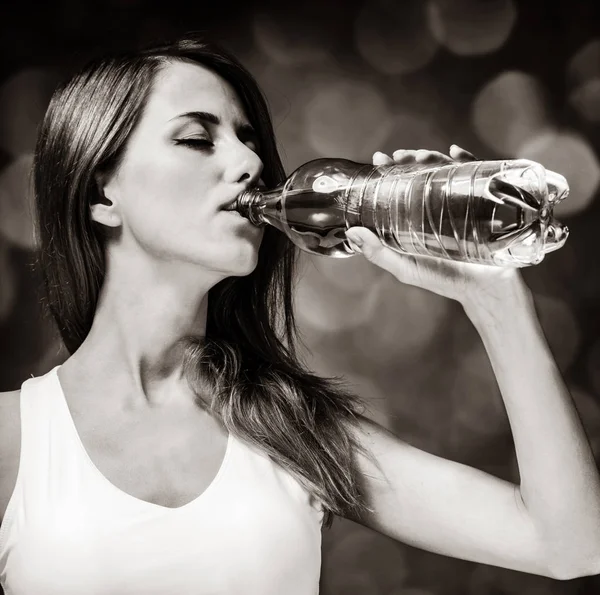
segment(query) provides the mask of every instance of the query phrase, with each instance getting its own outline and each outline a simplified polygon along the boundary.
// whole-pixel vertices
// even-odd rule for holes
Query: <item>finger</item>
[[[347,236],[347,240],[350,247],[355,253],[362,254],[362,248],[355,243],[351,238],[350,240],[350,236]]]
[[[399,149],[393,152],[393,158],[394,162],[399,164],[413,162],[415,161],[416,154],[415,150]]]
[[[449,156],[444,154],[438,151],[421,149],[416,152],[415,160],[420,163],[450,163],[454,160]]]
[[[438,151],[423,149],[415,150],[399,149],[392,154],[395,162],[400,164],[404,163],[415,162],[425,164],[437,164],[452,163],[454,160],[450,157]]]
[[[394,162],[392,158],[388,155],[382,152],[378,151],[373,154],[372,162],[375,166],[392,164]]]
[[[478,159],[471,153],[463,149],[454,143],[450,148],[449,152],[451,157],[456,161],[474,161]]]
[[[381,247],[383,247],[378,237],[370,230],[364,227],[359,226],[355,226],[346,230],[346,237],[353,247],[358,247],[365,257],[369,257]]]
[[[376,235],[368,229],[363,227],[352,227],[346,231],[346,236],[355,246],[360,244],[359,248],[365,258],[377,266],[389,272],[399,280],[406,283],[414,283],[417,275],[417,264],[414,256],[400,254],[385,247]]]

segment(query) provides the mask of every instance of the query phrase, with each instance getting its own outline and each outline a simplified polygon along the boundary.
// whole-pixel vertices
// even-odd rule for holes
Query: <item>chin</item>
[[[258,259],[257,255],[251,259],[244,263],[239,262],[240,266],[235,267],[234,271],[232,271],[231,276],[246,276],[251,274],[255,270],[258,263]]]
[[[260,242],[256,242],[254,246],[248,245],[244,246],[244,249],[238,251],[228,262],[228,266],[224,267],[229,270],[229,276],[246,276],[252,273],[255,269],[258,263],[258,257]]]

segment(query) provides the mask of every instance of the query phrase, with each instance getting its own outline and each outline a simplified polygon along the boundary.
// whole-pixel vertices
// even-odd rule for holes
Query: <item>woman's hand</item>
[[[399,281],[426,289],[445,297],[456,300],[463,304],[492,302],[514,292],[517,286],[521,291],[524,285],[518,269],[507,267],[500,267],[471,263],[458,262],[437,258],[398,253],[385,246],[373,232],[363,227],[354,227],[345,232],[353,248],[361,252],[369,261],[393,274]],[[421,163],[426,164],[439,164],[471,161],[476,159],[472,154],[453,144],[447,156],[437,151],[417,150],[399,150],[394,152],[392,157],[379,152],[373,155],[373,165]]]

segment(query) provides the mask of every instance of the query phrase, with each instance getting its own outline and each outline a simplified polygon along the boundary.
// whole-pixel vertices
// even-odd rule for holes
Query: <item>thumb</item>
[[[401,254],[386,247],[374,233],[365,227],[352,227],[346,231],[346,236],[354,246],[358,246],[359,250],[365,257],[369,261],[392,274],[400,281],[405,283],[414,284],[417,277],[418,269],[417,263],[414,255]]]
[[[378,237],[370,230],[364,227],[352,227],[346,231],[346,236],[353,245],[354,249],[363,254],[366,258],[371,259],[380,251],[383,249],[383,245]]]

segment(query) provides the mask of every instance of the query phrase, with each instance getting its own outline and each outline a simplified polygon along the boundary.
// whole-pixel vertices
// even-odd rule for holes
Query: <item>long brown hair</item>
[[[206,337],[186,339],[185,368],[189,382],[199,392],[211,394],[209,406],[229,431],[260,448],[296,477],[323,507],[325,527],[331,524],[333,514],[356,515],[365,509],[356,472],[355,451],[359,447],[351,427],[358,419],[364,406],[339,378],[324,378],[311,373],[299,359],[297,349],[298,335],[292,304],[296,249],[281,232],[267,227],[259,252],[258,264],[250,275],[222,280],[209,291]],[[165,64],[179,59],[205,66],[233,85],[259,138],[259,153],[264,165],[262,179],[268,187],[275,187],[285,178],[266,101],[252,75],[231,55],[219,46],[192,35],[168,44],[96,59],[56,90],[40,130],[33,167],[39,247],[38,265],[43,276],[48,308],[57,324],[67,350],[73,354],[89,333],[105,273],[106,237],[101,226],[90,220],[89,206],[100,199],[93,175],[100,170],[111,172],[118,164],[129,136],[143,110],[156,75]]]

